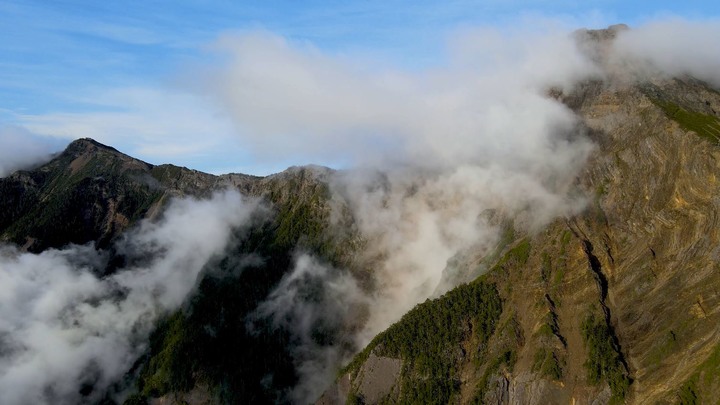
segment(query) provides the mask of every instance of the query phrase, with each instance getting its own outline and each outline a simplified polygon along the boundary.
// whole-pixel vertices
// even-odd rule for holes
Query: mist
[[[284,329],[292,332],[292,338],[289,343],[299,381],[286,399],[292,403],[307,403],[319,397],[331,380],[336,376],[337,368],[354,349],[355,341],[352,330],[363,316],[361,312],[369,303],[369,297],[359,286],[355,279],[349,272],[333,268],[308,254],[298,252],[295,256],[293,269],[287,274],[251,316],[250,329],[254,319],[269,318],[275,327]]]
[[[568,92],[585,80],[604,80],[607,85],[616,85],[618,68],[631,71],[630,83],[686,73],[717,85],[720,50],[714,42],[698,52],[697,45],[718,37],[718,23],[671,20],[649,23],[620,33],[603,55],[594,54],[566,27],[542,24],[522,28],[465,30],[451,39],[441,66],[421,72],[392,69],[345,55],[331,55],[306,43],[296,43],[266,32],[224,37],[216,45],[231,61],[213,74],[205,89],[235,121],[240,138],[262,156],[302,155],[313,161],[342,161],[346,166],[330,182],[339,213],[346,204],[365,244],[357,259],[373,270],[373,290],[339,296],[334,305],[367,306],[369,316],[352,337],[357,351],[414,306],[478,276],[486,268],[476,264],[497,247],[502,222],[509,220],[518,231],[532,234],[557,217],[576,215],[586,207],[588,197],[573,183],[594,149],[575,113],[548,95],[551,89]],[[332,353],[332,359],[349,359],[347,346],[302,343],[296,351],[300,371],[306,366],[316,370],[301,380],[295,392],[297,402],[316,401],[318,395],[303,388],[317,384],[318,375],[328,375],[328,384],[339,364],[315,361]],[[259,311],[287,321],[286,301],[303,308],[303,319],[318,319],[328,307],[303,304],[295,289],[282,285]],[[332,283],[336,274],[311,261],[304,264],[318,267],[313,274]],[[457,258],[475,264],[457,275],[452,267]],[[285,322],[282,326],[294,331],[300,340],[307,335],[306,328]]]
[[[686,73],[719,85],[720,59],[717,21],[695,22],[668,19],[621,31],[600,61],[579,46],[569,26],[541,24],[503,29],[491,28],[465,29],[449,39],[446,50],[434,68],[409,71],[348,54],[335,54],[264,31],[222,36],[213,47],[228,62],[197,72],[198,91],[233,121],[238,138],[257,159],[339,163],[341,169],[329,180],[336,227],[345,214],[351,216],[363,246],[354,259],[372,272],[372,288],[363,287],[348,269],[335,268],[308,252],[297,252],[293,268],[247,319],[249,330],[256,319],[270,319],[275,327],[291,331],[291,351],[300,382],[288,396],[293,403],[314,402],[345,361],[419,302],[435,297],[483,273],[482,258],[497,248],[501,227],[509,221],[519,232],[531,234],[558,217],[575,215],[586,208],[588,197],[577,187],[576,179],[594,149],[578,116],[548,94],[553,90],[569,91],[585,80],[604,80],[610,86],[620,70],[630,72],[624,83]],[[34,255],[6,246],[0,255],[0,388],[9,404],[80,402],[79,384],[95,387],[91,398],[120,377],[144,349],[154,320],[180,306],[192,288],[203,265],[226,246],[232,230],[248,222],[258,205],[228,191],[207,201],[185,200],[173,202],[159,223],[144,222],[116,246],[124,252],[152,258],[146,265],[124,268],[104,279],[96,275],[108,257],[88,246],[75,246]],[[0,176],[46,153],[29,146],[17,161],[1,156]],[[453,267],[458,259],[474,264],[458,274]]]
[[[585,206],[585,197],[573,188],[573,181],[594,148],[571,110],[547,95],[551,88],[569,89],[580,80],[601,77],[601,69],[579,49],[569,31],[550,31],[538,36],[492,30],[474,30],[465,32],[449,44],[447,65],[423,73],[367,69],[343,56],[328,55],[307,44],[295,44],[266,32],[222,39],[219,46],[231,55],[229,66],[216,74],[208,89],[235,120],[239,133],[258,153],[276,156],[298,154],[322,161],[328,158],[347,162],[347,167],[336,174],[330,183],[338,219],[346,206],[364,242],[356,260],[371,269],[372,289],[360,290],[347,273],[328,269],[316,259],[299,258],[295,269],[258,309],[257,315],[274,318],[277,326],[291,331],[296,340],[293,352],[300,381],[291,396],[295,404],[315,401],[349,357],[415,306],[481,274],[480,266],[453,277],[447,264],[462,254],[477,262],[497,247],[501,223],[508,219],[521,232],[533,232],[555,218],[580,212]],[[328,342],[314,339],[309,327],[328,323],[352,332],[350,336]],[[322,300],[298,293],[309,280],[326,287]],[[359,325],[346,326],[359,321],[348,316],[363,310],[367,314]]]
[[[17,170],[30,168],[48,161],[52,158],[53,154],[60,151],[66,145],[65,141],[55,139],[37,135],[21,127],[13,126],[0,126],[0,177],[5,177]]]
[[[118,249],[133,261],[144,265],[124,267],[106,277],[98,276],[107,264],[108,254],[89,246],[71,246],[58,250],[51,249],[39,254],[24,253],[12,246],[0,247],[0,386],[4,404],[70,404],[98,401],[111,384],[117,382],[146,349],[149,335],[159,317],[179,307],[191,291],[202,268],[213,256],[221,253],[230,239],[232,232],[249,223],[257,207],[257,202],[245,199],[232,190],[216,194],[209,200],[182,199],[171,202],[158,222],[144,221],[118,241]]]
[[[720,44],[715,39],[720,37],[720,20],[690,21],[678,18],[668,18],[649,22],[641,26],[621,32],[614,44],[611,62],[615,64],[614,69],[623,69],[634,74],[637,81],[659,76],[664,77],[678,77],[689,75],[720,88]]]

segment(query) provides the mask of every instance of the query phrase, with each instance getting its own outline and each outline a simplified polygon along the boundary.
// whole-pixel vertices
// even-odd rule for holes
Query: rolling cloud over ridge
[[[258,202],[246,200],[233,190],[216,194],[209,200],[184,199],[172,202],[159,222],[142,222],[139,227],[129,232],[120,243],[127,254],[150,257],[142,267],[123,268],[107,277],[98,277],[95,272],[106,264],[106,255],[90,246],[72,246],[59,250],[49,250],[39,254],[24,253],[11,246],[0,247],[0,388],[3,404],[68,404],[100,399],[106,389],[126,372],[146,348],[148,336],[160,316],[180,307],[195,284],[198,274],[211,257],[222,252],[234,230],[248,223],[256,211]],[[89,397],[83,398],[80,391],[84,387],[92,387]]]

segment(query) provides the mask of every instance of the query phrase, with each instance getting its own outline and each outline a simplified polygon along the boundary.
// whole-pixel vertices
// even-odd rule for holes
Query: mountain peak
[[[629,26],[625,24],[615,24],[603,29],[579,29],[574,32],[573,36],[580,50],[594,61],[600,63],[607,60],[609,50],[613,42],[620,33],[630,30]]]
[[[611,41],[615,39],[619,33],[630,30],[629,26],[620,22],[619,24],[615,24],[602,29],[588,29],[584,28],[576,30],[573,34],[580,43],[589,42],[601,43]]]
[[[98,149],[101,149],[116,153],[121,153],[116,149],[101,143],[91,138],[80,138],[73,141],[67,146],[66,151],[86,151]]]

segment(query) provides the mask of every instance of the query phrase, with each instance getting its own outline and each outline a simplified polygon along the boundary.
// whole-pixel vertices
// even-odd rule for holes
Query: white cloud
[[[455,158],[464,162],[475,160],[489,148],[494,153],[522,148],[529,154],[536,143],[533,133],[551,120],[569,120],[569,114],[558,105],[542,97],[543,86],[568,84],[594,73],[593,66],[577,53],[572,38],[567,34],[553,33],[529,39],[518,34],[510,43],[498,41],[502,33],[486,31],[468,34],[453,42],[453,59],[447,68],[419,73],[366,70],[346,58],[327,55],[307,44],[294,44],[268,33],[259,33],[223,38],[217,46],[229,54],[231,62],[209,78],[208,91],[217,98],[233,118],[244,142],[266,158],[301,154],[313,162],[339,156],[358,164],[387,159],[446,161]]]
[[[108,277],[97,277],[97,271],[103,269],[105,256],[89,246],[72,246],[62,250],[49,250],[37,255],[19,252],[15,247],[3,246],[0,251],[0,385],[4,404],[68,404],[81,402],[79,391],[82,384],[95,386],[90,399],[97,399],[107,387],[125,373],[146,347],[144,343],[159,316],[179,307],[195,284],[199,272],[212,256],[221,253],[233,230],[246,224],[256,210],[256,202],[244,200],[236,191],[215,194],[212,199],[199,201],[190,199],[173,201],[159,222],[145,222],[125,236],[118,248],[130,256],[150,258],[142,267],[123,268]]]
[[[64,142],[41,136],[32,133],[23,128],[14,126],[0,126],[0,177],[4,177],[19,169],[25,169],[44,162],[50,160],[53,154],[61,150],[64,145]]]
[[[499,230],[488,213],[515,219],[518,228],[532,231],[558,216],[575,214],[584,207],[584,200],[571,195],[573,181],[592,148],[571,111],[546,95],[551,87],[571,88],[578,80],[600,76],[600,70],[577,49],[570,32],[542,31],[529,36],[526,31],[468,30],[452,42],[450,59],[445,67],[423,72],[364,70],[347,59],[325,54],[307,44],[295,44],[266,33],[224,38],[220,46],[232,56],[226,67],[212,75],[207,91],[214,95],[233,117],[243,140],[264,156],[302,155],[320,159],[341,156],[354,163],[354,167],[333,177],[331,188],[337,201],[345,201],[365,243],[357,259],[371,268],[375,289],[360,298],[353,294],[341,294],[334,305],[367,305],[368,318],[352,339],[359,348],[421,301],[454,287],[443,275],[449,261],[467,250],[480,257],[494,249]],[[318,385],[317,376],[334,374],[332,362],[301,362],[299,369],[312,364],[313,373],[302,374],[297,390]],[[303,345],[295,351],[300,359],[309,348],[320,359],[333,352],[332,361],[342,360],[346,348]],[[283,320],[288,307],[309,308],[295,302],[297,295],[288,291],[294,305],[278,305],[276,297],[259,307],[266,313],[269,307]],[[336,273],[314,272],[331,286]],[[302,313],[309,317],[322,310],[311,307]],[[471,271],[464,279],[478,275]],[[303,399],[316,400],[308,393]]]
[[[258,318],[270,318],[275,327],[280,327],[291,332],[290,349],[293,354],[297,372],[300,382],[292,391],[287,399],[292,403],[311,403],[321,395],[327,383],[335,378],[337,366],[352,353],[346,349],[354,343],[351,333],[346,332],[358,321],[360,309],[369,303],[370,298],[361,290],[356,281],[350,274],[322,263],[307,254],[302,253],[295,256],[293,269],[285,276],[251,317],[251,323]],[[334,342],[332,344],[322,343],[315,340],[319,332],[325,334],[322,340]]]
[[[661,20],[651,21],[620,34],[615,44],[615,62],[620,69],[633,70],[641,77],[660,74],[675,76],[687,74],[720,86],[720,43],[715,39],[720,38],[720,20],[714,19],[699,21],[691,21],[679,18],[666,18]]]

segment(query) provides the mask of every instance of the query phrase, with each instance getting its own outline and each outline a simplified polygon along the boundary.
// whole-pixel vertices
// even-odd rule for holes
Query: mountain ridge
[[[587,135],[596,145],[573,184],[588,200],[583,212],[555,219],[540,229],[527,229],[506,214],[487,213],[503,232],[492,250],[463,252],[446,263],[445,275],[468,281],[418,305],[361,349],[352,335],[368,320],[367,305],[341,309],[330,288],[347,282],[373,299],[375,265],[384,257],[364,256],[369,236],[360,232],[345,195],[332,187],[340,172],[317,166],[294,167],[266,178],[239,174],[213,175],[171,165],[150,165],[88,138],[77,140],[47,164],[0,179],[0,236],[32,253],[68,245],[90,243],[100,250],[111,249],[118,236],[142,222],[158,220],[172,197],[204,198],[226,187],[266,203],[263,218],[256,218],[244,232],[234,232],[223,251],[203,266],[193,291],[181,308],[162,316],[150,338],[147,350],[119,383],[100,394],[91,383],[81,388],[82,396],[111,403],[128,392],[126,404],[167,403],[292,403],[304,354],[295,351],[304,338],[321,350],[339,346],[341,356],[359,352],[317,402],[323,404],[362,403],[452,403],[535,404],[706,403],[720,397],[720,336],[715,325],[720,321],[718,282],[720,191],[720,93],[709,84],[690,77],[654,77],[642,81],[588,80],[568,90],[552,89],[548,95],[576,114],[578,136]],[[297,336],[289,326],[259,310],[281,286],[288,285],[304,300],[332,314],[329,318],[309,319],[309,336]],[[611,40],[617,29],[582,32],[594,41]],[[410,196],[418,189],[412,184],[401,191]],[[111,262],[122,262],[122,253],[113,252]],[[380,175],[377,188],[390,187]],[[589,49],[602,57],[602,46]],[[326,272],[319,276],[303,267]]]
[[[502,301],[502,313],[491,332],[488,344],[479,344],[468,336],[456,344],[461,353],[449,361],[453,365],[447,378],[456,385],[447,389],[434,388],[427,392],[447,392],[447,403],[490,403],[531,404],[554,403],[700,403],[712,400],[720,388],[716,358],[720,339],[714,326],[720,297],[710,286],[717,284],[714,265],[717,247],[716,217],[720,209],[710,190],[717,190],[718,152],[714,131],[720,98],[713,88],[695,79],[671,79],[624,87],[608,86],[601,82],[587,83],[558,98],[579,114],[598,147],[578,180],[593,198],[583,214],[553,222],[538,234],[521,236],[505,248],[505,253],[481,280],[497,287]],[[382,342],[395,339],[397,328],[412,328],[405,317],[372,342],[318,403],[371,403],[431,401],[433,397],[417,397],[408,389],[427,383],[418,362],[422,352],[389,353]],[[384,376],[383,390],[373,389],[367,381],[377,381],[378,364],[392,360],[401,362],[394,375]],[[693,277],[683,278],[685,262],[699,267]],[[422,311],[442,303],[445,297],[415,307]],[[436,326],[414,331],[417,337],[438,332]],[[434,361],[448,361],[441,353]],[[700,114],[702,125],[692,120]],[[680,107],[668,108],[666,102]]]

